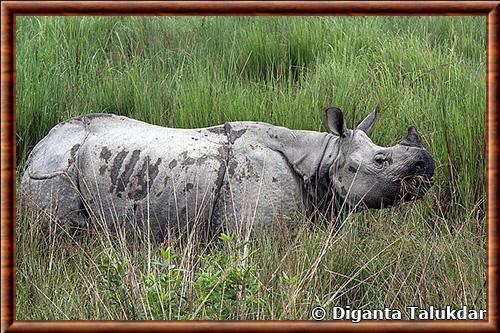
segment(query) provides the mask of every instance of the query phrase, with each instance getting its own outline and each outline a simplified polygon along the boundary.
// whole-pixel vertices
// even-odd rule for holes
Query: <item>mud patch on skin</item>
[[[232,130],[231,128],[229,132],[228,130],[228,139],[231,144],[234,144],[236,140],[240,138],[247,130],[246,129],[236,130]]]
[[[196,160],[195,159],[191,157],[187,157],[181,164],[181,166],[185,167],[186,166],[192,165],[194,164]]]
[[[111,168],[110,173],[111,184],[109,192],[113,193],[116,187],[118,178],[118,175],[122,165],[125,158],[128,153],[128,151],[123,150],[116,155],[113,161],[113,164]]]
[[[71,148],[71,152],[70,152],[72,157],[74,157],[76,153],[77,149],[78,150],[81,145],[80,144],[76,144]]]
[[[216,185],[218,191],[221,187],[223,183],[224,178],[226,171],[226,165],[225,161],[221,161],[219,167],[217,174]]]
[[[272,182],[274,183],[278,182],[278,179],[274,177],[272,177]]]
[[[168,166],[169,166],[170,169],[172,169],[176,167],[177,165],[177,160],[175,159],[171,161]]]
[[[236,167],[238,166],[238,163],[236,161],[232,160],[229,163],[228,171],[230,176],[234,176]]]
[[[199,158],[196,160],[196,164],[197,166],[201,166],[208,160],[209,156],[205,155],[203,155],[203,156]],[[214,156],[215,159],[217,159],[217,156]]]
[[[221,146],[217,149],[218,153],[215,157],[219,162],[219,167],[217,171],[217,177],[215,182],[214,195],[214,199],[212,203],[212,214],[216,209],[216,207],[224,185],[227,187],[229,182],[223,182],[226,175],[228,165],[228,161],[230,153],[228,145],[223,145],[225,146]],[[214,215],[212,215],[211,215],[209,219],[211,225],[212,224]]]
[[[125,170],[123,172],[120,176],[118,184],[117,183],[116,193],[118,197],[121,197],[121,193],[125,191],[125,189],[129,183],[130,182],[130,178],[134,170],[134,168],[138,161],[139,160],[140,150],[134,150],[131,157],[129,161],[125,166]]]
[[[207,130],[212,133],[219,135],[225,135],[226,133],[223,127],[211,127],[213,128],[208,128]]]
[[[167,175],[168,176],[165,176],[163,184],[164,188],[165,187],[167,186],[168,182],[170,179],[171,178]]]
[[[68,163],[68,167],[72,165],[76,160],[76,154],[80,146],[80,144],[76,144],[71,148],[70,153],[70,155],[67,161]]]
[[[268,133],[268,136],[272,139],[278,139],[278,135],[275,135]]]
[[[76,154],[81,145],[80,144],[76,144],[71,148],[70,153],[70,158],[68,159],[68,163],[70,164],[74,162],[75,162],[76,158]]]
[[[186,191],[189,191],[193,189],[194,187],[195,186],[191,183],[187,183],[186,186]]]
[[[159,166],[161,163],[161,158],[158,158],[153,166],[150,162],[150,157],[146,156],[143,163],[141,168],[138,172],[135,177],[135,183],[133,187],[128,194],[129,198],[136,201],[144,199],[147,195],[150,190],[159,171]]]
[[[100,154],[100,158],[105,160],[106,163],[108,163],[108,161],[112,154],[110,150],[105,146],[106,147],[103,147]]]
[[[347,192],[345,188],[345,187],[342,186],[341,189],[341,195],[345,197],[347,193]]]
[[[227,146],[220,146],[217,150],[218,154],[215,157],[217,160],[226,162],[229,156],[229,150]]]
[[[251,162],[247,157],[246,160],[244,173],[245,175],[245,178],[249,179],[251,176],[255,176],[256,175],[254,171],[253,166]]]

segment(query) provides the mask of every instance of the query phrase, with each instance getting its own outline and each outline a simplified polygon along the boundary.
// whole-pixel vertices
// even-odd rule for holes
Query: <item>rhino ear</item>
[[[361,130],[367,134],[368,135],[369,135],[373,127],[373,126],[377,119],[380,111],[380,106],[381,105],[377,104],[371,113],[358,125],[356,129]]]
[[[346,128],[344,122],[343,116],[343,112],[339,108],[333,107],[328,107],[325,111],[325,122],[327,127],[332,134],[342,137],[346,134]]]

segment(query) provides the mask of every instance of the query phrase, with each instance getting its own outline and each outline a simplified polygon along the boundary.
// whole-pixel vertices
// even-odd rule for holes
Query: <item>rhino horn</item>
[[[355,128],[364,132],[368,135],[369,135],[378,117],[378,115],[380,111],[380,104],[377,104],[374,108],[372,112]]]
[[[403,139],[400,143],[401,145],[417,147],[422,147],[421,143],[421,139],[419,134],[415,126],[411,126],[409,127],[408,128],[408,132],[406,138]]]

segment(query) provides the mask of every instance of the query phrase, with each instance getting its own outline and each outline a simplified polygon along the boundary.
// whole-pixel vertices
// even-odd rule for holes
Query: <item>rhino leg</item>
[[[55,222],[73,227],[81,227],[87,224],[88,216],[80,192],[78,182],[78,150],[83,143],[87,135],[86,127],[84,118],[78,118],[60,124],[53,128],[45,138],[37,144],[29,156],[21,182],[21,206],[26,208],[40,218],[43,224],[51,225]]]

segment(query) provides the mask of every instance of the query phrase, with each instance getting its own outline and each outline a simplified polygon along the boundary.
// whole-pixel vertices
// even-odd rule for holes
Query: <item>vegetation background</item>
[[[379,145],[393,145],[402,138],[408,125],[415,124],[421,132],[424,144],[436,160],[436,184],[423,200],[391,209],[366,211],[346,217],[338,231],[326,226],[306,227],[275,234],[258,234],[247,242],[228,232],[209,246],[187,242],[155,245],[144,239],[124,239],[108,233],[97,221],[89,232],[80,236],[43,230],[35,217],[18,209],[17,230],[16,319],[310,319],[313,306],[349,305],[353,308],[392,308],[406,311],[406,306],[453,305],[486,308],[485,133],[486,88],[486,17],[16,17],[16,113],[18,178],[31,148],[58,122],[86,113],[110,112],[169,127],[203,127],[236,120],[258,120],[291,128],[323,131],[321,110],[328,105],[341,106],[351,127],[363,118],[378,101],[383,108],[372,137]]]

